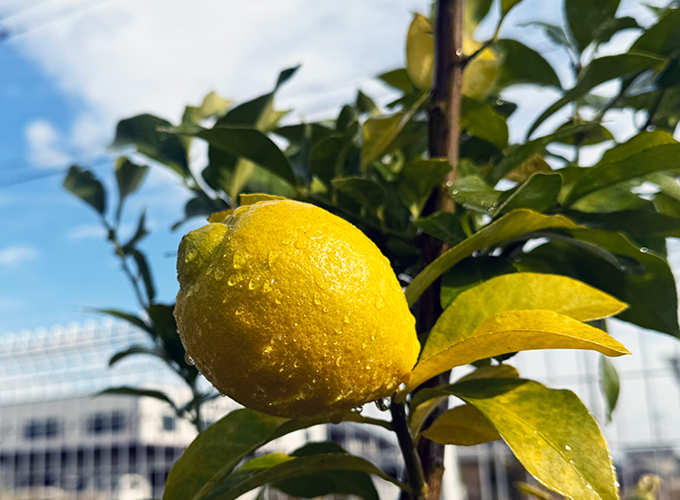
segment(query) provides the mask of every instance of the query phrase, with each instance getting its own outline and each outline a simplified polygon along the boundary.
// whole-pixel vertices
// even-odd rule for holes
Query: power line
[[[67,168],[48,171],[50,172],[36,172],[35,174],[21,178],[5,182],[0,182],[0,189],[12,187],[31,182],[45,179],[57,176],[65,176],[69,169]],[[88,168],[92,169],[112,164],[112,160],[102,160],[102,161],[94,163],[88,166]]]
[[[34,30],[45,26],[59,20],[84,12],[84,11],[99,5],[110,0],[88,0],[70,8],[65,8],[53,15],[48,17],[40,22],[40,21],[28,26],[12,29],[5,28],[0,26],[0,42],[6,41],[7,39],[22,35]]]

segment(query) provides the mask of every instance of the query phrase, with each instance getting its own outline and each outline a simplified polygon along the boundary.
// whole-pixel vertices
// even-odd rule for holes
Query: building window
[[[44,439],[53,439],[59,436],[61,432],[61,426],[59,421],[55,418],[47,418],[45,419],[33,419],[26,424],[24,428],[24,438],[29,440]]]
[[[164,431],[174,431],[176,428],[176,421],[174,417],[170,416],[163,416],[162,419],[162,427]]]
[[[104,412],[91,415],[87,422],[87,433],[98,435],[105,434],[115,434],[120,433],[126,429],[127,425],[127,416],[122,412],[102,413]]]

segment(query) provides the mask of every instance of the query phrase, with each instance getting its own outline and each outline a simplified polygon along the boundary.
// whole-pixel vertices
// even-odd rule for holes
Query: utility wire
[[[0,189],[8,188],[27,183],[57,176],[65,176],[70,167],[62,169],[52,170],[48,172],[37,172],[32,175],[28,176],[22,178],[4,182],[0,182]],[[114,160],[108,159],[88,165],[89,170],[106,165],[111,165]]]
[[[65,8],[51,16],[27,26],[12,29],[0,26],[0,43],[14,37],[22,35],[34,30],[45,26],[59,20],[84,12],[84,11],[99,5],[110,0],[88,0],[70,8]]]

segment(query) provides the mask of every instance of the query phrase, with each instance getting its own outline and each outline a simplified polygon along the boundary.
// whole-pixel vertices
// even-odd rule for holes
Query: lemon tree
[[[122,242],[118,236],[125,200],[138,189],[148,168],[123,157],[116,163],[117,204],[111,208],[104,185],[89,171],[73,166],[63,185],[98,213],[140,304],[140,312],[104,310],[147,331],[153,343],[116,354],[110,363],[138,354],[162,357],[192,388],[193,400],[179,403],[160,391],[118,386],[108,392],[160,398],[202,430],[169,473],[165,500],[233,498],[266,485],[297,497],[309,498],[331,493],[351,494],[370,500],[378,498],[372,478],[389,481],[411,498],[439,498],[437,462],[422,462],[418,448],[441,459],[444,445],[469,445],[502,439],[539,483],[569,499],[618,499],[618,479],[598,422],[575,394],[524,379],[511,364],[514,353],[536,349],[588,349],[612,358],[630,353],[604,327],[608,316],[678,338],[676,283],[667,261],[666,237],[680,237],[679,145],[672,135],[680,117],[677,70],[679,8],[658,8],[656,22],[643,31],[632,18],[617,16],[618,0],[588,3],[564,0],[566,26],[532,23],[526,28],[541,31],[573,61],[574,85],[567,89],[543,55],[517,40],[499,38],[500,28],[518,1],[501,1],[498,27],[490,40],[474,40],[475,27],[489,14],[493,2],[468,2],[463,18],[459,111],[459,152],[444,159],[432,146],[441,136],[438,123],[451,107],[440,100],[437,40],[441,25],[426,15],[415,15],[407,36],[405,66],[378,76],[398,96],[383,109],[362,91],[334,120],[281,125],[282,112],[274,106],[276,92],[297,70],[283,70],[271,91],[237,106],[210,93],[200,106],[188,106],[180,124],[143,114],[119,122],[114,145],[127,147],[174,172],[191,195],[182,221],[209,216],[209,224],[184,236],[178,255],[179,291],[176,304],[158,304],[151,268],[140,246],[148,232],[142,213],[134,237]],[[271,453],[251,458],[261,447],[288,433],[346,420],[394,431],[402,453],[405,473],[396,478],[331,443],[312,443],[289,454]],[[513,144],[507,119],[517,106],[502,99],[502,91],[517,84],[549,87],[561,95],[531,126],[527,139]],[[245,405],[203,430],[200,407],[219,392],[201,389],[199,370],[218,390]],[[640,129],[618,144],[606,126],[611,109],[638,109],[646,118]],[[614,361],[602,362],[602,384],[607,413],[598,416],[604,425],[615,409],[620,387]],[[597,48],[623,29],[638,31],[639,37],[626,53],[599,56]],[[188,150],[195,139],[207,142],[209,163],[203,170],[190,166]],[[582,148],[600,144],[606,151],[594,165],[584,169],[579,159]],[[355,409],[374,400],[390,416],[367,418]],[[547,130],[548,117],[568,106],[571,118]],[[611,98],[597,94],[598,85],[617,81],[620,92]],[[460,380],[449,380],[449,370],[463,365],[475,368]],[[459,403],[449,410],[441,406],[453,396]],[[655,188],[641,196],[642,183]]]

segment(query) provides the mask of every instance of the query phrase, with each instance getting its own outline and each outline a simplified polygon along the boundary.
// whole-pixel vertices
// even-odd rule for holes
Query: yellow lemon
[[[415,331],[415,321],[408,308],[404,295],[388,261],[370,239],[350,223],[316,206],[289,200],[261,201],[238,208],[221,223],[209,224],[186,235],[180,246],[178,258],[178,278],[180,285],[175,312],[180,334],[187,353],[202,374],[222,393],[248,407],[278,416],[303,417],[336,414],[392,394],[416,362],[420,348]]]

